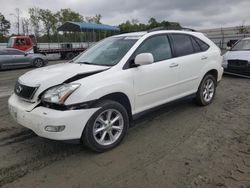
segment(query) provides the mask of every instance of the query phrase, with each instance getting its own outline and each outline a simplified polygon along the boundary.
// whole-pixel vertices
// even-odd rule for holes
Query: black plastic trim
[[[90,76],[107,70],[109,69],[105,69],[103,70],[102,70],[90,72],[78,74],[64,81],[63,83],[70,83],[77,80]]]
[[[69,105],[59,104],[51,103],[43,101],[41,102],[40,106],[41,106],[52,109],[56,110],[65,111],[70,110],[74,110],[87,109],[92,107],[92,106],[96,101],[97,100],[92,100],[90,101],[83,102],[81,103],[77,103]]]

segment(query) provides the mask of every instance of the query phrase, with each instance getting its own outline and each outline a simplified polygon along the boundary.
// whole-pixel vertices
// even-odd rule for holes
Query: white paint
[[[124,65],[139,46],[148,38],[157,34],[163,34],[172,33],[173,31],[156,31],[142,34],[140,38],[121,60],[117,65],[110,67],[69,63],[45,67],[31,71],[18,78],[23,84],[31,86],[40,85],[32,101],[34,103],[25,102],[13,94],[9,101],[12,114],[17,114],[17,122],[35,131],[38,135],[52,139],[75,139],[80,138],[82,132],[88,120],[97,109],[95,108],[80,110],[68,110],[64,111],[54,110],[43,107],[35,107],[39,102],[39,95],[47,89],[53,86],[58,85],[75,75],[79,74],[107,69],[107,70],[75,81],[72,83],[79,83],[82,85],[70,95],[64,103],[67,105],[96,100],[108,94],[120,92],[125,94],[128,98],[131,106],[132,114],[138,113],[196,92],[202,79],[207,72],[213,69],[218,70],[218,81],[220,81],[223,73],[222,62],[222,58],[219,48],[211,41],[202,34],[197,32],[175,31],[173,33],[187,34],[195,36],[206,42],[210,47],[207,51],[190,55],[174,58],[151,64],[127,69],[123,69]],[[58,133],[49,133],[44,131],[45,125],[66,125],[65,131]],[[127,36],[132,36],[132,33]]]

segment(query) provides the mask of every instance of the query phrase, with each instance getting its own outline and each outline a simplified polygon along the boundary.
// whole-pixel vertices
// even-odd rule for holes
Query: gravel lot
[[[0,187],[110,187],[187,187],[235,187],[250,188],[250,79],[244,79],[236,77],[224,76],[217,90],[217,95],[213,103],[206,107],[199,107],[194,104],[192,99],[187,99],[164,106],[140,118],[130,130],[124,142],[118,147],[105,153],[99,154],[93,153],[81,146],[39,138],[29,130],[22,127],[11,120],[7,107],[7,100],[17,78],[22,74],[31,69],[22,69],[0,72]],[[54,61],[50,64],[59,63],[58,61]]]

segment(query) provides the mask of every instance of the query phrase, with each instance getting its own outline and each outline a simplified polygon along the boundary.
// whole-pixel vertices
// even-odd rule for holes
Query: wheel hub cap
[[[122,114],[118,111],[114,109],[108,109],[110,110],[106,110],[99,115],[96,119],[93,128],[93,135],[95,140],[101,145],[108,145],[112,144],[117,141],[120,137],[124,126],[124,120]]]

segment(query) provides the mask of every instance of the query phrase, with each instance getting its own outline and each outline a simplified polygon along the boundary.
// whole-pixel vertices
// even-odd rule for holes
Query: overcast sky
[[[62,8],[70,8],[73,10],[78,12],[84,16],[92,16],[96,14],[102,14],[102,23],[113,25],[116,25],[129,19],[135,18],[142,22],[146,23],[150,17],[154,17],[158,20],[167,20],[180,22],[181,25],[187,27],[191,27],[195,29],[203,29],[228,26],[239,26],[244,22],[245,25],[250,25],[250,0],[0,0],[0,12],[4,14],[7,18],[13,22],[14,17],[9,14],[16,12],[13,10],[18,7],[22,12],[23,17],[28,16],[28,8],[33,7],[37,7],[56,11]]]

